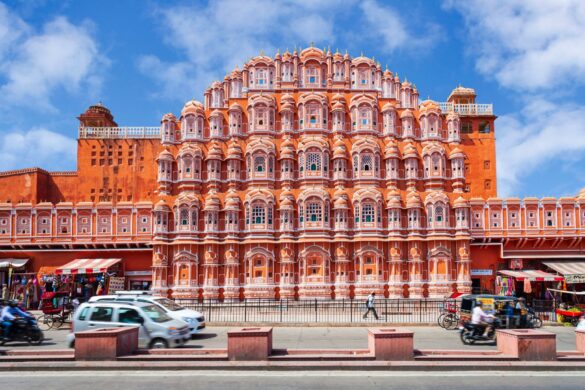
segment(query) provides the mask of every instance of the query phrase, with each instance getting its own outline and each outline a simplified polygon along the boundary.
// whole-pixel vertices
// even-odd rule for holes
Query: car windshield
[[[168,310],[175,311],[183,310],[184,308],[173,301],[169,299],[165,298],[161,298],[159,299],[155,299],[154,301],[168,309]]]
[[[147,305],[149,306],[144,306],[142,309],[147,316],[153,321],[157,323],[167,322],[168,321],[172,320],[172,318],[167,315],[164,311],[157,306],[155,305]]]

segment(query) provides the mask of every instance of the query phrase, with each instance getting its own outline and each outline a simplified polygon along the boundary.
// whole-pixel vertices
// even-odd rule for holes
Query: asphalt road
[[[273,347],[278,349],[283,348],[301,349],[310,348],[316,349],[323,348],[328,349],[367,348],[367,327],[274,327],[273,334]],[[479,344],[471,346],[464,346],[460,340],[458,331],[449,331],[436,327],[410,327],[415,333],[414,339],[415,349],[466,349],[470,350],[489,349],[496,349],[495,345],[485,344]],[[227,331],[235,327],[208,327],[195,337],[187,344],[185,348],[227,348]],[[542,328],[545,330],[553,332],[557,335],[557,350],[562,351],[575,350],[575,332],[573,327],[555,327]],[[62,349],[67,347],[66,340],[69,329],[45,331],[45,341],[40,348]],[[40,347],[31,347],[24,343],[10,343],[5,345],[3,349],[36,349]]]
[[[242,390],[317,388],[322,389],[405,389],[414,390],[425,389],[442,390],[471,389],[478,390],[509,389],[522,390],[526,389],[535,390],[545,389],[566,390],[584,389],[585,372],[570,373],[556,372],[467,372],[463,373],[441,372],[349,372],[342,371],[318,372],[310,372],[222,371],[154,371],[127,372],[77,371],[67,372],[2,373],[2,386],[8,389],[24,389],[37,388],[47,390],[69,388],[98,388],[131,390],[136,389],[144,390],[165,388],[182,389],[221,389],[230,388]]]

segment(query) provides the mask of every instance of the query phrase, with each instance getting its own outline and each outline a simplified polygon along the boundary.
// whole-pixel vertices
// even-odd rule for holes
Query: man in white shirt
[[[483,306],[482,302],[478,301],[472,312],[471,323],[474,325],[485,326],[483,336],[487,336],[491,329],[491,321],[494,317],[493,315],[489,315],[484,312],[482,306]]]
[[[373,291],[368,297],[366,303],[367,310],[363,316],[364,319],[366,319],[369,313],[373,312],[375,319],[378,320],[379,318],[375,308],[374,302],[375,300],[375,294]]]

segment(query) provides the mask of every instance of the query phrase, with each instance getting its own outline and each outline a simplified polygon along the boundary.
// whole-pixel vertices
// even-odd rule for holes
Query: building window
[[[322,219],[322,208],[320,203],[308,203],[307,206],[307,221],[314,222],[320,222]]]
[[[471,123],[470,123],[465,122],[461,123],[461,133],[464,134],[468,134],[472,133],[472,127]]]
[[[306,160],[306,164],[307,170],[312,171],[320,171],[321,169],[321,157],[320,153],[308,153],[307,156]]]
[[[484,188],[487,190],[491,189],[491,180],[485,180],[484,183]]]
[[[486,134],[490,133],[490,124],[487,122],[483,122],[479,124],[478,131],[480,133]]]
[[[375,218],[375,209],[373,205],[369,204],[365,204],[362,208],[362,222],[363,222],[367,223],[374,222]]]
[[[265,224],[266,215],[265,214],[265,209],[264,207],[259,205],[255,205],[252,209],[252,220],[254,224]]]
[[[490,160],[485,160],[484,163],[484,169],[489,170],[490,168],[490,164],[491,166]]]

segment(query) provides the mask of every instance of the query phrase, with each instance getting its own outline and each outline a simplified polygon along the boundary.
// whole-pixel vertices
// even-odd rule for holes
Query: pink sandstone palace
[[[444,102],[420,101],[417,87],[369,59],[311,47],[298,52],[256,57],[206,89],[203,102],[187,101],[179,115],[164,114],[160,127],[119,127],[108,109],[98,103],[79,116],[78,167],[75,172],[50,172],[35,168],[0,173],[0,262],[4,259],[27,259],[25,267],[31,274],[57,268],[77,259],[117,259],[128,284],[136,280],[147,283],[154,291],[177,298],[241,299],[245,297],[335,299],[364,296],[372,292],[388,297],[442,297],[454,291],[494,290],[494,281],[501,269],[547,270],[543,262],[584,257],[585,191],[575,198],[497,198],[494,115],[491,104],[477,104],[475,90],[457,86]]]

